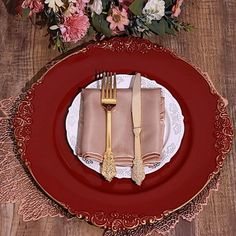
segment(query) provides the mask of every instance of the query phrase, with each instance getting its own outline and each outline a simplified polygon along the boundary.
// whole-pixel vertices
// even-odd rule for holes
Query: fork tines
[[[117,95],[116,88],[116,76],[115,72],[114,74],[110,72],[103,72],[102,77],[102,90],[101,94],[102,98],[102,103],[105,104],[116,104],[116,99]],[[98,76],[101,78],[101,75]]]

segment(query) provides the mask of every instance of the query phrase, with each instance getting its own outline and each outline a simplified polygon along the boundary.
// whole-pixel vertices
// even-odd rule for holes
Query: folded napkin
[[[83,89],[81,95],[80,118],[78,132],[78,141],[77,145],[78,149],[78,155],[91,160],[102,162],[105,149],[106,133],[106,116],[100,100],[101,91],[97,89]],[[157,88],[152,89],[141,89],[141,104],[142,110],[141,114],[142,120],[141,145],[143,162],[145,166],[150,166],[159,162],[163,144],[164,128],[164,99],[161,95],[161,89]],[[115,164],[118,166],[131,166],[134,158],[134,136],[131,110],[132,98],[132,89],[117,89],[117,104],[112,112],[112,150],[115,156]]]

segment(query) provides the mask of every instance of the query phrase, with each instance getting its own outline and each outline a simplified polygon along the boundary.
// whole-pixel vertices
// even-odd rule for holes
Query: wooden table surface
[[[187,0],[181,17],[195,26],[195,30],[190,33],[183,33],[176,36],[167,36],[155,41],[172,50],[196,65],[200,67],[203,71],[207,71],[219,92],[228,99],[229,103],[228,111],[235,125],[236,113],[236,16],[236,0]],[[21,20],[14,16],[8,14],[3,3],[0,0],[0,99],[7,98],[18,94],[26,82],[42,67],[53,58],[59,54],[55,51],[47,48],[49,38],[45,37],[46,31],[37,29],[27,20]],[[195,220],[191,223],[181,220],[174,230],[171,231],[170,235],[174,236],[236,236],[236,173],[235,144],[234,142],[232,150],[225,162],[221,176],[219,191],[211,194],[207,205]],[[33,222],[23,222],[22,218],[17,213],[18,206],[11,204],[2,204],[0,207],[0,236],[42,236],[75,236],[98,236],[103,234],[103,230],[82,221],[75,219],[68,221],[62,218],[46,218]],[[158,235],[154,232],[151,236]]]

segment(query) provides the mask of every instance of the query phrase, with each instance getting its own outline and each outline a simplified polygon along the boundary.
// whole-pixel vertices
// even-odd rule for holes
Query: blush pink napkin
[[[106,119],[105,112],[100,101],[100,90],[96,89],[84,89],[82,92],[81,97],[80,118],[78,132],[78,155],[79,155],[85,158],[102,162],[105,149],[106,125]],[[141,104],[142,110],[141,115],[142,119],[141,144],[141,149],[143,161],[145,166],[150,166],[159,162],[163,144],[164,128],[164,99],[161,95],[161,91],[158,87],[157,89],[141,89]],[[132,89],[117,89],[117,104],[112,113],[112,150],[115,156],[115,164],[118,166],[132,166],[132,162],[134,157],[134,140],[132,116],[131,112],[132,96]]]

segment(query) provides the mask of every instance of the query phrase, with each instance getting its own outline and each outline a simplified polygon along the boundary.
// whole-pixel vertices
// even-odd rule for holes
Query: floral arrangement
[[[132,35],[140,37],[153,33],[158,35],[173,34],[181,30],[189,31],[191,29],[191,25],[178,21],[178,17],[181,11],[183,0],[25,0],[20,2],[18,9],[20,14],[31,18],[36,15],[40,25],[47,25],[50,38],[50,44],[56,46],[60,51],[64,51],[66,48],[66,43],[72,42],[75,43],[84,38],[88,33],[92,31],[97,40],[106,37],[110,37],[120,35]]]

